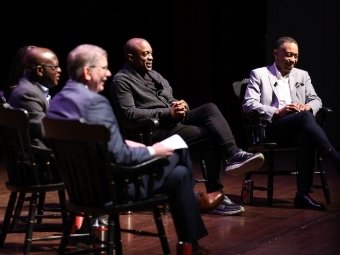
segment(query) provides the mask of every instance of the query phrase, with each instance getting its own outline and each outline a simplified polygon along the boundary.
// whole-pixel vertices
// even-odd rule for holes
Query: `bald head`
[[[23,60],[23,64],[25,69],[25,73],[30,79],[39,83],[49,88],[57,85],[59,80],[61,70],[59,66],[59,62],[57,57],[54,52],[46,48],[38,47],[34,47],[26,53]]]
[[[124,52],[127,63],[137,71],[140,72],[146,72],[150,70],[152,70],[152,61],[153,63],[152,49],[149,43],[145,39],[141,38],[133,38],[129,40],[125,44],[124,48]]]
[[[36,47],[35,47],[26,53],[23,61],[25,68],[31,69],[39,65],[45,65],[50,63],[49,61],[54,58],[56,58],[56,55],[50,50],[46,48]]]

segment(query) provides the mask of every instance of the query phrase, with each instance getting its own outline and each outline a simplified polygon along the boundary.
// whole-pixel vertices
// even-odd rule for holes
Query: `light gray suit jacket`
[[[273,65],[252,70],[250,74],[249,82],[247,87],[243,104],[243,112],[250,112],[255,109],[265,111],[265,120],[271,121],[274,113],[279,108],[279,103],[277,95],[278,93],[278,88],[276,85],[277,80],[274,63]],[[311,79],[308,72],[293,67],[289,75],[289,80],[290,92],[292,103],[299,102],[309,105],[312,109],[314,116],[322,106],[321,100],[317,95],[311,83]]]

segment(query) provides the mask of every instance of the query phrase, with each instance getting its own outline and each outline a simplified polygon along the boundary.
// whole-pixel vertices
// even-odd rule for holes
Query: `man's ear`
[[[131,62],[133,62],[133,55],[131,54],[127,54],[127,60]]]
[[[83,78],[87,81],[91,80],[92,78],[91,74],[91,70],[90,70],[91,68],[87,66],[86,65],[83,69]]]
[[[278,55],[278,50],[276,49],[274,49],[273,53],[276,58]]]
[[[35,68],[36,72],[37,75],[41,77],[44,75],[44,70],[42,66],[37,66],[37,68]]]

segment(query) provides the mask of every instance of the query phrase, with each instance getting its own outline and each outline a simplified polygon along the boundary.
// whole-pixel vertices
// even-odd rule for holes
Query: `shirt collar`
[[[46,98],[49,94],[49,89],[41,84],[37,82],[34,83],[38,86],[38,87],[43,93],[45,96]]]
[[[276,76],[278,79],[287,78],[289,77],[289,72],[286,76],[282,76],[282,75],[278,69],[277,68],[275,63],[274,62],[275,73],[276,71]]]

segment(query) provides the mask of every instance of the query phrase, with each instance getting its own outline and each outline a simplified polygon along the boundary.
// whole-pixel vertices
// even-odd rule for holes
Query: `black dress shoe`
[[[301,192],[297,192],[294,201],[294,207],[299,208],[309,209],[318,210],[326,210],[326,208],[324,205],[320,204],[315,201],[307,194],[305,194]]]

